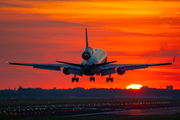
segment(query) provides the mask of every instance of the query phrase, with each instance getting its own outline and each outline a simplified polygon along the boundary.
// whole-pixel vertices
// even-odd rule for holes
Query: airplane
[[[78,64],[67,62],[59,61],[57,60],[55,61],[62,64],[40,64],[28,63],[24,63],[8,62],[5,56],[6,63],[10,64],[11,65],[16,65],[31,66],[34,68],[41,69],[45,69],[52,70],[61,71],[61,68],[63,68],[63,73],[66,75],[73,74],[74,76],[72,79],[72,82],[77,81],[75,82],[79,82],[79,78],[75,76],[78,76],[77,75],[81,76],[85,75],[87,76],[91,76],[90,78],[90,82],[92,81],[94,82],[95,81],[95,77],[92,76],[96,75],[100,75],[103,76],[108,75],[110,76],[106,78],[106,82],[110,82],[109,81],[113,82],[113,77],[112,79],[111,74],[118,73],[116,74],[122,75],[128,70],[140,69],[144,69],[149,67],[150,66],[170,65],[174,63],[175,59],[175,57],[174,55],[173,62],[164,63],[160,63],[142,64],[110,64],[118,61],[113,61],[107,62],[107,56],[106,52],[102,49],[98,48],[92,49],[88,44],[88,39],[87,28],[85,28],[86,46],[83,52],[82,53],[82,58],[83,58],[80,64]]]

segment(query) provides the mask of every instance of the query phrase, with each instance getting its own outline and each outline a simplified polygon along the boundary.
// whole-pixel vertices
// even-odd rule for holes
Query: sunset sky
[[[93,88],[125,88],[131,84],[139,84],[153,88],[166,88],[167,85],[173,85],[175,89],[180,89],[180,58],[178,57],[180,53],[180,1],[176,0],[107,0],[0,0],[0,89],[17,88],[22,85],[24,89],[29,87],[34,88],[40,87],[45,89],[60,88],[72,88],[76,87]],[[83,50],[85,47],[85,28],[88,28],[88,33],[89,45],[93,48],[101,48],[107,52],[108,57],[108,61],[112,61],[117,60],[117,63],[122,64],[136,64],[170,62],[172,62],[174,54],[176,57],[175,63],[172,65],[153,67],[149,67],[148,69],[128,71],[123,75],[113,74],[114,82],[112,83],[106,83],[106,76],[103,77],[97,76],[95,82],[90,82],[88,76],[79,77],[79,83],[72,83],[71,79],[74,75],[64,75],[62,71],[37,70],[30,67],[9,65],[5,63],[4,56],[5,54],[9,62],[36,63],[43,63],[56,64],[56,60],[71,62],[79,64],[82,59],[81,55]]]

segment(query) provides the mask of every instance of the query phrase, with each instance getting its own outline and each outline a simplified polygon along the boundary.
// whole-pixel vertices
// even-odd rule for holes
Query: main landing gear
[[[94,82],[95,81],[95,77],[90,77],[90,82],[93,81]]]
[[[106,82],[110,81],[113,82],[113,78],[111,78],[111,74],[109,74],[109,78],[106,78]]]
[[[73,79],[72,77],[72,82],[77,81],[75,82],[79,82],[79,78],[78,77],[77,78],[75,74]]]
[[[108,78],[106,78],[106,82],[110,82],[109,81],[113,82],[113,77],[112,79],[111,75],[110,73]],[[73,78],[72,77],[72,82],[77,81],[75,82],[79,82],[79,78],[78,77],[77,78],[75,74]],[[94,82],[95,81],[95,77],[90,77],[90,82],[93,81]]]

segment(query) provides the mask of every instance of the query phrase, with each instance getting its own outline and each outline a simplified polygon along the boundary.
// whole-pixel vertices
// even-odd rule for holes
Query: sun
[[[139,89],[144,86],[141,86],[143,85],[138,84],[132,84],[128,86],[127,85],[126,89]]]

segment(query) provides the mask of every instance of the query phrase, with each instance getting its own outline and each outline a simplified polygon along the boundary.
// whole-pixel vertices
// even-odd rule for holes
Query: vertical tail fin
[[[90,47],[88,45],[88,37],[87,32],[87,28],[85,28],[86,40],[86,48]]]

